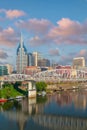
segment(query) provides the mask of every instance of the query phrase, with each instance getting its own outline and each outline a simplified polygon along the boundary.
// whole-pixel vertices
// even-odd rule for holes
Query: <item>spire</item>
[[[23,38],[22,33],[21,31],[20,43],[20,46],[22,49],[23,45]]]

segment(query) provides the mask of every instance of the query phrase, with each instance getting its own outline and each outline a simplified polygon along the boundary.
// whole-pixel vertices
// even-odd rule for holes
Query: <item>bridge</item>
[[[1,78],[3,79],[0,79],[0,85],[2,88],[2,84],[5,82],[12,82],[23,81],[27,81],[31,82],[36,81],[34,82],[41,81],[48,82],[57,83],[62,81],[67,82],[65,81],[78,82],[86,82],[87,80],[87,71],[82,70],[70,69],[52,69],[54,70],[49,70],[36,73],[32,75],[20,74],[16,74],[6,75]],[[30,85],[30,88],[34,88],[31,86],[34,84],[30,83],[27,85]]]
[[[10,82],[13,81],[11,82],[22,81],[28,80],[41,81],[46,81],[46,82],[50,81],[54,82],[63,81],[87,81],[87,71],[82,70],[70,69],[52,69],[54,70],[50,70],[39,72],[38,72],[32,75],[20,74],[16,74],[6,75],[2,77],[4,78],[0,79],[0,81],[6,82]]]
[[[87,79],[87,71],[72,69],[52,69],[54,70],[49,70],[40,72],[35,74],[33,77],[36,81],[51,81],[55,82],[62,81],[86,81]]]

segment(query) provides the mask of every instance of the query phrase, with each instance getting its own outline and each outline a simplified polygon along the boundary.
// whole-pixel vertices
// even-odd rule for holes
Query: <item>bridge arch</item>
[[[3,76],[3,80],[6,81],[23,81],[32,79],[33,78],[29,75],[21,74],[10,74],[12,75],[7,75]]]
[[[33,77],[36,81],[50,81],[48,80],[52,81],[65,80],[81,80],[79,79],[84,80],[86,80],[87,78],[87,71],[82,70],[70,69],[52,69],[54,70],[49,70],[36,73]]]

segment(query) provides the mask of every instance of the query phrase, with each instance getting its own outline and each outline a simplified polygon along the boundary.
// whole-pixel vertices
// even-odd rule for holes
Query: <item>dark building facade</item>
[[[43,67],[50,67],[50,60],[46,59],[40,59],[42,60],[38,60],[38,66]]]

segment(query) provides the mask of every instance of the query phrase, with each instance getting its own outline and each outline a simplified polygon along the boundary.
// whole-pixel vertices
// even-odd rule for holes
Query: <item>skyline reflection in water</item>
[[[46,97],[41,97],[29,99],[26,98],[19,102],[15,101],[8,102],[4,104],[0,105],[0,130],[29,130],[27,129],[34,130],[41,130],[39,129],[46,130],[59,130],[57,129],[64,130],[68,130],[66,129],[72,130],[70,129],[79,130],[86,130],[87,128],[87,93],[86,91],[80,92],[64,92],[60,94],[56,94],[56,93],[50,96],[50,95]]]

